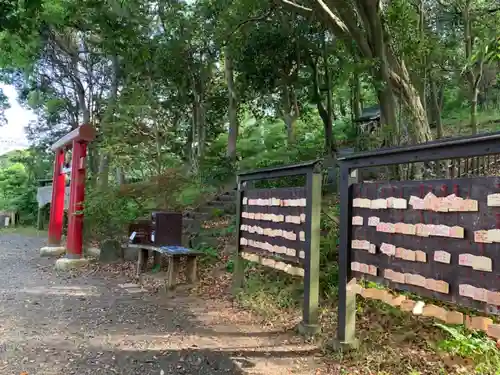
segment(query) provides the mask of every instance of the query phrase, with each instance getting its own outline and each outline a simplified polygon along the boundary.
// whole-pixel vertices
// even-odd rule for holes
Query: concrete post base
[[[331,350],[341,352],[346,352],[358,349],[360,344],[358,340],[356,339],[352,339],[354,340],[348,342],[344,341],[340,341],[337,339],[333,339],[328,342],[327,341],[326,347],[330,349]]]
[[[74,259],[65,258],[61,258],[56,261],[55,265],[55,269],[61,271],[65,271],[69,270],[76,269],[83,267],[89,263],[88,259],[84,258]]]
[[[57,257],[63,255],[66,251],[65,247],[57,246],[50,246],[46,247],[42,247],[40,250],[40,256],[45,257]]]
[[[298,333],[306,337],[310,337],[320,333],[321,329],[319,325],[313,324],[307,324],[302,321],[297,327]]]

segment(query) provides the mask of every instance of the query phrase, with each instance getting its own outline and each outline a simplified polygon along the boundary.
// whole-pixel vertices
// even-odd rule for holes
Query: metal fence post
[[[318,323],[319,293],[320,253],[320,229],[321,207],[321,194],[322,178],[321,169],[316,165],[314,169],[307,173],[307,194],[306,221],[308,224],[306,231],[306,243],[308,242],[309,251],[306,252],[304,268],[304,292],[303,319],[299,327],[299,331],[305,335],[315,335],[320,329]]]
[[[232,289],[234,294],[238,292],[243,286],[244,282],[244,270],[245,264],[244,259],[240,256],[239,252],[240,242],[240,230],[241,216],[242,194],[242,189],[241,182],[239,177],[237,177],[236,209],[236,234],[237,232],[236,241],[236,248],[233,257],[233,280]]]
[[[338,317],[337,338],[331,342],[331,346],[336,349],[347,349],[357,347],[357,342],[355,335],[356,301],[356,294],[348,289],[348,284],[351,278],[350,265],[351,229],[352,224],[350,220],[352,207],[352,197],[353,193],[352,184],[358,181],[357,170],[351,171],[347,165],[341,162],[340,165],[340,230],[339,253],[339,290]]]

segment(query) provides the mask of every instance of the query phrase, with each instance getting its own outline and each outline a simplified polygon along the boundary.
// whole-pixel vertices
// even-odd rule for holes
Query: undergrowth
[[[465,330],[463,326],[449,326],[439,323],[434,324],[447,333],[448,337],[438,343],[438,349],[463,358],[470,358],[476,364],[475,371],[479,374],[485,374],[500,375],[500,353],[495,342],[487,337],[483,332],[476,331],[472,332]]]
[[[243,290],[238,296],[238,300],[242,306],[251,310],[266,318],[271,319],[284,310],[290,311],[299,308],[303,291],[303,284],[298,282],[296,279],[286,274],[267,270],[258,265],[247,262],[246,272],[245,286]]]

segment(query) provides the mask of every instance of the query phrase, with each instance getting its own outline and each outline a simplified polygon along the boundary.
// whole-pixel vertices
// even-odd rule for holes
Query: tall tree
[[[412,80],[408,66],[402,54],[396,49],[388,18],[391,6],[381,1],[363,0],[350,1],[346,0],[312,0],[305,4],[287,0],[281,0],[282,4],[309,17],[312,12],[325,22],[331,32],[339,38],[349,41],[354,41],[363,57],[373,61],[372,74],[380,83],[377,89],[384,122],[394,128],[395,137],[398,136],[395,95],[401,98],[413,119],[412,137],[415,143],[430,141],[432,136],[428,120],[416,84]]]

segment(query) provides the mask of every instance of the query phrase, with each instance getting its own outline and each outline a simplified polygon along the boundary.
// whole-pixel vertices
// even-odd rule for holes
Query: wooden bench
[[[186,264],[185,275],[188,283],[193,284],[197,282],[197,257],[202,254],[201,252],[180,246],[157,246],[142,244],[128,244],[127,247],[134,248],[139,250],[138,255],[136,276],[140,278],[141,273],[146,271],[149,255],[149,251],[153,251],[154,266],[162,266],[161,256],[164,255],[168,258],[166,285],[165,286],[167,290],[174,289],[177,284],[177,278],[180,267],[181,259],[186,258]]]

